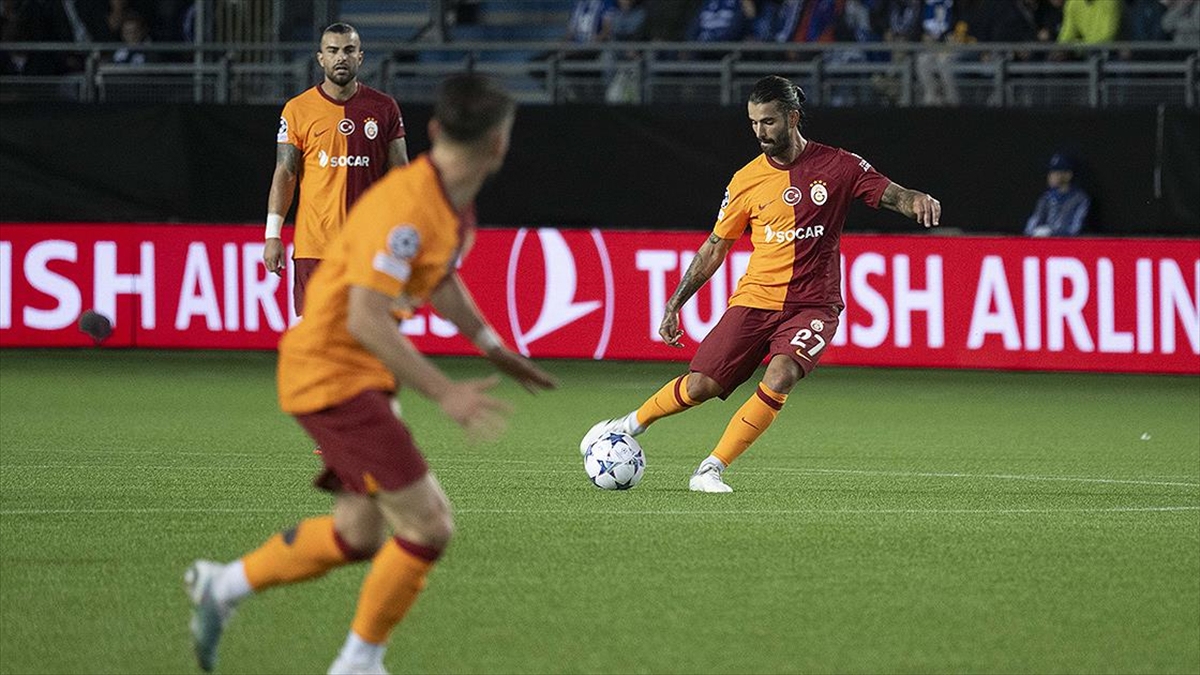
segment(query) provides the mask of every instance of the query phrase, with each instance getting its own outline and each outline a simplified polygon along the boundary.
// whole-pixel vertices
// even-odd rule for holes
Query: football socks
[[[660,419],[683,411],[698,404],[687,395],[687,373],[670,381],[657,392],[643,403],[636,412],[637,424],[643,428]]]
[[[355,616],[352,625],[353,632],[366,642],[379,645],[386,641],[392,629],[399,623],[410,608],[425,585],[426,575],[438,558],[441,551],[394,537],[383,546],[374,558],[370,570],[363,583]]]
[[[318,577],[339,566],[365,559],[370,556],[355,551],[344,542],[335,530],[332,516],[322,516],[304,520],[291,530],[276,534],[256,550],[246,555],[242,560],[247,580],[255,592],[274,586],[302,581]]]
[[[787,395],[775,392],[760,382],[754,394],[739,409],[732,418],[712,454],[727,467],[754,442],[769,426],[775,419],[787,399]]]

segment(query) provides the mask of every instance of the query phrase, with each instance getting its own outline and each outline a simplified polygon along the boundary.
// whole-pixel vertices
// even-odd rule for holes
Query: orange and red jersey
[[[296,415],[331,407],[369,389],[392,391],[397,387],[393,375],[374,355],[358,343],[347,329],[349,289],[353,286],[365,287],[393,298],[396,309],[410,310],[420,306],[448,273],[452,272],[472,238],[475,228],[473,207],[457,213],[448,200],[439,175],[427,155],[422,155],[409,165],[390,172],[369,188],[352,208],[342,234],[335,239],[310,283],[303,320],[286,332],[279,345],[278,383],[281,408]]]
[[[713,233],[724,239],[737,239],[750,226],[753,250],[746,270],[728,304],[775,311],[810,306],[843,306],[840,289],[840,239],[850,204],[856,197],[876,209],[890,181],[861,157],[843,150],[809,140],[803,152],[789,165],[782,165],[763,154],[735,173],[728,187]]]
[[[300,150],[302,157],[299,167],[300,192],[294,237],[294,257],[324,259],[328,246],[341,229],[350,207],[366,188],[388,170],[388,145],[395,139],[404,137],[405,131],[398,104],[390,96],[359,83],[355,94],[345,101],[331,99],[318,84],[288,101],[282,111],[276,142],[292,144]]]

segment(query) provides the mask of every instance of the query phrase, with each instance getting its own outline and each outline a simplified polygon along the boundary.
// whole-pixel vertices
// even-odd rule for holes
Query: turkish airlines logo
[[[802,198],[802,193],[800,189],[794,186],[789,186],[782,194],[783,201],[790,206],[794,206],[800,202]]]
[[[601,233],[597,230],[564,232],[549,228],[533,230],[522,228],[517,233],[511,249],[507,271],[506,292],[510,326],[515,345],[522,354],[529,356],[533,345],[541,356],[567,356],[595,345],[593,358],[602,359],[607,349],[613,323],[614,283],[611,262]]]

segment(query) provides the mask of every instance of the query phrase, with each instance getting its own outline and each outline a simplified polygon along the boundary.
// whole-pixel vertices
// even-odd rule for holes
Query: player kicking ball
[[[737,239],[749,228],[753,249],[748,266],[716,327],[702,340],[686,374],[671,380],[638,408],[624,416],[598,422],[583,437],[581,452],[605,433],[618,432],[636,436],[660,419],[692,408],[714,397],[726,398],[769,357],[767,368],[753,395],[735,413],[718,442],[689,479],[689,490],[710,493],[731,493],[722,472],[769,428],[799,380],[811,373],[836,332],[843,303],[840,288],[840,239],[851,202],[858,198],[873,208],[886,208],[913,219],[927,228],[939,225],[941,206],[937,198],[893,183],[857,154],[806,139],[802,134],[804,93],[797,85],[777,75],[759,79],[748,100],[748,116],[763,153],[734,174],[728,186],[713,231],[701,247],[665,307],[658,334],[669,345],[680,348],[679,310],[720,267]]]

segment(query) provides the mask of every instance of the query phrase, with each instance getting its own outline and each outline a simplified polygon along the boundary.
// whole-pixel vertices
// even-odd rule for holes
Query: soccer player
[[[857,198],[875,208],[886,207],[931,228],[939,224],[941,205],[935,197],[893,183],[856,154],[806,139],[802,134],[804,91],[783,77],[768,76],[757,81],[747,104],[749,119],[763,153],[734,174],[728,186],[712,234],[704,242],[665,307],[658,333],[668,345],[680,347],[679,310],[718,269],[737,239],[749,227],[754,248],[747,267],[721,319],[701,343],[685,374],[670,381],[637,409],[624,416],[596,423],[582,439],[581,452],[603,434],[616,431],[636,436],[657,420],[689,409],[716,396],[726,399],[769,356],[764,376],[754,392],[732,418],[720,439],[689,480],[689,489],[713,494],[733,491],[723,480],[723,471],[768,429],[798,381],[812,371],[837,329],[841,310],[839,241],[851,201]]]
[[[427,301],[474,341],[490,362],[531,391],[556,386],[553,378],[524,357],[508,349],[482,317],[455,270],[474,239],[474,200],[486,177],[499,169],[508,149],[514,111],[513,99],[489,79],[469,74],[450,77],[440,85],[429,130],[433,148],[406,167],[390,172],[370,188],[352,209],[342,234],[329,245],[328,256],[312,279],[305,319],[285,333],[279,348],[278,381],[280,403],[324,450],[316,486],[334,493],[333,514],[305,519],[230,564],[196,560],[184,576],[194,608],[191,628],[197,659],[205,671],[214,666],[219,638],[236,605],[247,596],[277,586],[310,580],[343,565],[371,559],[350,631],[329,673],[383,673],[383,652],[390,633],[413,604],[429,572],[449,542],[453,527],[449,502],[406,427],[389,406],[395,389],[402,384],[436,402],[444,413],[474,436],[492,437],[502,430],[508,405],[488,395],[497,377],[453,382],[421,354],[397,328],[397,321]]]
[[[263,258],[268,271],[281,276],[284,268],[284,248],[280,237],[284,218],[292,206],[297,180],[300,184],[300,199],[296,216],[293,259],[294,273],[293,306],[297,315],[302,314],[308,281],[343,225],[349,209],[366,188],[392,168],[408,164],[405,130],[396,100],[357,81],[357,74],[364,59],[358,32],[346,23],[333,23],[322,32],[317,60],[324,72],[324,81],[288,101],[283,108],[277,135],[277,159],[269,194]]]

